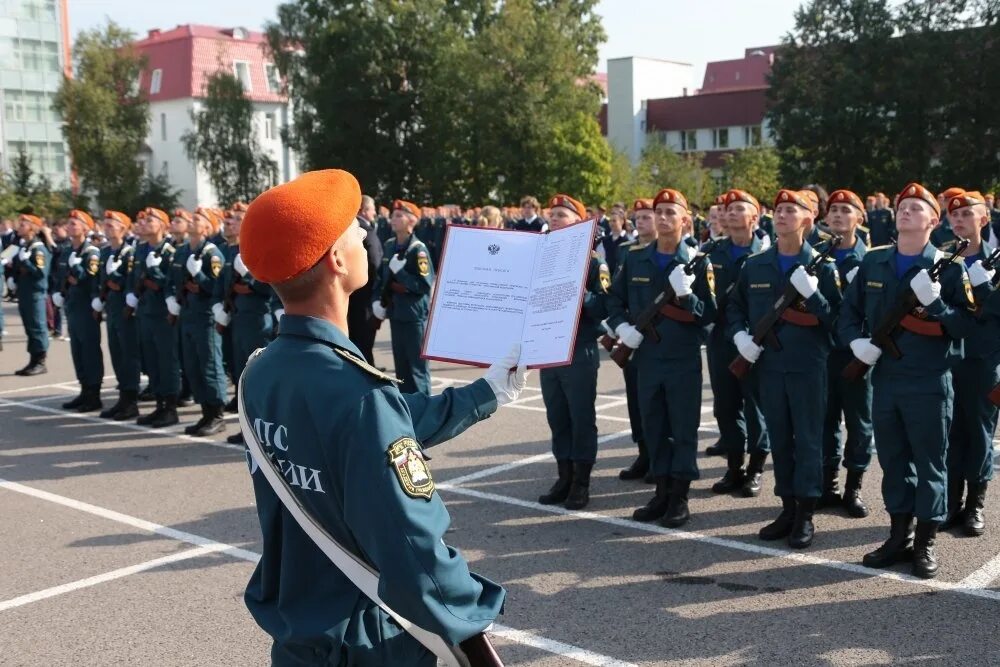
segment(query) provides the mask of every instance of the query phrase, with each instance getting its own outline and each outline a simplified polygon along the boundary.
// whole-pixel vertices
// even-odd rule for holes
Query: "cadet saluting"
[[[348,337],[347,314],[350,294],[369,280],[364,235],[355,218],[362,194],[354,176],[336,169],[308,173],[262,194],[249,207],[240,233],[242,259],[256,279],[271,283],[285,307],[278,338],[250,360],[242,379],[243,413],[265,451],[277,457],[298,501],[342,547],[380,571],[379,595],[394,611],[453,646],[478,635],[492,623],[504,605],[504,589],[470,572],[462,556],[442,541],[450,520],[427,465],[424,448],[447,440],[516,398],[526,382],[524,367],[509,371],[518,361],[519,349],[487,370],[485,378],[434,397],[398,392],[394,380],[367,364]],[[248,585],[245,600],[257,623],[274,638],[272,660],[275,665],[343,664],[433,666],[436,658],[358,590],[352,579],[334,565],[293,520],[257,467],[258,460],[250,463],[263,539],[262,557]]]

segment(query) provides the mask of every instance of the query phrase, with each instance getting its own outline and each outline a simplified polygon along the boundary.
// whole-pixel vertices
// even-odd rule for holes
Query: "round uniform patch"
[[[836,286],[838,290],[842,290],[842,285],[839,271],[835,266],[833,273],[834,278]]]
[[[607,292],[610,287],[611,283],[611,277],[610,272],[608,267],[606,263],[601,263],[599,267],[599,279],[601,284],[604,291]]]
[[[965,294],[970,305],[975,307],[975,301],[971,284],[970,280],[967,274],[963,274],[963,282]]]
[[[44,268],[45,264],[45,255],[41,252],[36,253],[34,261],[35,261],[36,267],[40,268]]]
[[[715,278],[713,265],[710,263],[706,263],[706,271],[705,275],[707,284],[710,292],[714,297],[715,293]]]
[[[388,461],[394,472],[401,487],[406,494],[412,497],[430,500],[433,494],[435,487],[430,471],[426,464],[423,453],[414,439],[407,437],[403,437],[392,443],[387,450]]]
[[[427,254],[423,251],[418,252],[417,265],[419,272],[421,276],[425,276],[429,275],[430,268],[429,260]]]
[[[87,266],[87,270],[88,274],[93,275],[97,275],[99,268],[99,257],[96,255],[90,255]]]
[[[210,264],[212,276],[213,278],[217,278],[220,274],[222,269],[223,263],[220,257],[212,255]]]

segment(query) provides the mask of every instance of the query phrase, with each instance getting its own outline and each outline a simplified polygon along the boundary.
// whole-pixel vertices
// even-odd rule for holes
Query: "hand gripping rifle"
[[[390,270],[388,278],[383,285],[380,294],[379,300],[384,308],[388,310],[392,302],[392,296],[394,291],[393,286],[395,283],[394,276]],[[404,259],[411,243],[412,239],[412,234],[403,245],[399,249],[396,254],[397,259],[401,260]],[[372,326],[376,331],[380,329],[383,320],[373,316],[372,321]]]
[[[902,321],[913,309],[921,305],[912,289],[908,286],[898,298],[894,306],[882,319],[871,335],[871,342],[885,352],[889,353],[894,359],[899,359],[903,356],[894,339]],[[932,267],[928,273],[932,281],[937,282],[945,268],[961,255],[970,242],[966,239],[958,239],[952,255],[938,260]],[[853,358],[842,371],[841,377],[849,381],[856,381],[864,377],[871,367],[859,359]]]
[[[753,341],[757,346],[762,346],[766,343],[775,349],[782,349],[773,329],[781,319],[783,315],[801,296],[789,279],[786,285],[785,290],[774,304],[769,312],[756,323],[753,330]],[[842,236],[834,235],[829,240],[825,249],[815,257],[805,268],[806,273],[812,276],[817,272],[820,266],[834,251],[842,241]],[[740,380],[749,372],[752,364],[744,357],[738,354],[729,366],[730,372]]]
[[[671,304],[677,295],[668,281],[666,286],[639,314],[636,319],[635,326],[643,335],[651,337],[655,342],[659,343],[661,339],[655,328],[665,314],[663,310],[677,309]],[[713,240],[688,263],[682,264],[684,272],[688,275],[693,275],[698,268],[703,268],[708,256],[718,244],[720,240]],[[634,350],[618,340],[610,350],[610,356],[620,368],[625,368]],[[607,350],[607,343],[602,336],[602,344]]]

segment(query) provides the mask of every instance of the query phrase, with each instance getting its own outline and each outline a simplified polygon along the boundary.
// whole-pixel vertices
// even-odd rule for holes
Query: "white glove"
[[[808,299],[815,294],[818,288],[818,278],[807,273],[804,267],[800,265],[791,273],[790,282],[804,299]]]
[[[386,308],[382,305],[381,301],[376,301],[372,303],[373,314],[380,320],[385,320],[387,316]]]
[[[276,309],[274,314],[277,321],[280,322],[285,312],[286,311],[282,308],[283,309]]]
[[[163,260],[161,256],[154,252],[150,252],[146,257],[145,263],[147,267],[151,269],[160,266]]]
[[[910,286],[916,296],[922,305],[926,307],[930,305],[940,297],[941,289],[941,284],[931,280],[928,273],[925,269],[921,269],[910,281]]]
[[[871,343],[871,338],[859,338],[851,341],[850,348],[855,357],[869,366],[874,366],[882,353],[882,349]]]
[[[0,257],[0,266],[5,266],[9,263],[9,259],[4,257]]]
[[[521,345],[519,343],[514,345],[508,353],[500,360],[491,365],[483,377],[492,389],[497,399],[498,407],[508,404],[517,399],[519,395],[526,385],[527,373],[525,365],[520,362]],[[516,370],[510,370],[516,366]]]
[[[405,257],[401,258],[394,254],[389,261],[389,267],[392,273],[395,274],[399,272],[405,265],[406,261]]]
[[[248,272],[248,269],[242,259],[241,254],[237,254],[236,258],[234,259],[233,266],[234,268],[241,277],[245,277]]]
[[[30,257],[30,253],[27,247],[22,247],[18,254],[18,259],[22,262],[27,262]]]
[[[91,306],[93,310],[99,313],[103,312],[105,307],[104,302],[99,299],[98,297],[94,297],[91,302]]]
[[[125,301],[127,306],[133,309],[136,309],[139,303],[138,299],[134,293],[127,293],[125,297]]]
[[[763,348],[755,343],[749,333],[745,331],[741,331],[733,336],[733,341],[740,355],[751,363],[755,363],[759,358]]]
[[[116,272],[120,268],[123,263],[122,259],[115,259],[114,255],[110,255],[107,260],[105,266],[107,275],[110,275]]]
[[[172,295],[167,297],[166,297],[165,301],[168,311],[171,315],[177,316],[181,313],[181,308],[175,297]]]
[[[67,261],[68,267],[72,268],[82,263],[82,259],[81,259],[74,250],[69,256]]]
[[[231,315],[225,312],[223,304],[219,303],[213,305],[212,309],[214,321],[218,324],[224,327],[228,326],[231,320]]]
[[[973,288],[991,281],[995,274],[995,270],[986,270],[981,260],[976,260],[968,269],[968,273],[971,284]]]
[[[58,308],[63,308],[64,304],[64,298],[62,294],[58,292],[54,292],[51,296],[52,296],[53,305]]]
[[[848,284],[852,283],[858,272],[860,267],[856,266],[846,273],[845,277]]]
[[[201,262],[195,254],[190,254],[186,262],[186,269],[190,275],[192,277],[196,276],[201,270]]]
[[[687,274],[682,266],[676,266],[671,272],[668,278],[669,284],[673,289],[677,297],[682,298],[692,294],[692,286],[696,276]]]
[[[637,350],[643,341],[644,337],[642,333],[633,325],[626,322],[617,326],[615,332],[621,342],[628,347]]]
[[[610,336],[614,338],[618,337],[615,331],[611,329],[609,325],[607,319],[601,321],[601,325],[605,332]]]

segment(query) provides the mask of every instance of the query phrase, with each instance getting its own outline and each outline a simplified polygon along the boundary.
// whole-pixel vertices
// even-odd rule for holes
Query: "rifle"
[[[786,285],[785,290],[774,304],[769,312],[756,323],[753,332],[753,342],[760,347],[765,343],[769,344],[772,348],[780,350],[781,346],[774,331],[774,328],[786,310],[794,304],[800,296],[798,291],[789,280]],[[841,236],[835,235],[830,238],[826,248],[814,258],[804,270],[811,276],[815,274],[822,262],[826,260],[840,244],[842,240]],[[729,371],[739,379],[743,378],[749,371],[752,364],[739,353],[729,366]]]
[[[391,270],[387,279],[382,287],[379,300],[387,311],[392,303],[392,287],[394,280]],[[397,259],[404,259],[412,240],[412,234],[407,239],[406,243],[401,246],[396,254]],[[372,326],[376,331],[380,329],[383,320],[373,316]]]
[[[637,316],[635,326],[645,336],[650,336],[657,343],[662,341],[656,329],[657,324],[663,316],[662,310],[676,298],[676,294],[669,282],[666,286]],[[689,262],[681,265],[686,275],[693,275],[696,270],[704,265],[704,261],[718,244],[720,240],[713,240]],[[611,357],[620,368],[625,368],[634,350],[618,340],[609,351]],[[608,350],[608,342],[605,338],[613,341],[610,336],[603,336],[600,343]]]
[[[884,351],[888,352],[894,359],[899,359],[903,356],[895,342],[894,337],[904,317],[921,304],[912,289],[908,285],[906,289],[899,297],[895,305],[882,319],[872,333],[871,342]],[[969,244],[968,239],[958,239],[955,246],[955,252],[949,257],[942,258],[935,263],[928,273],[932,281],[938,281],[944,269],[955,260]],[[841,377],[849,381],[857,381],[864,377],[871,367],[859,359],[853,358],[841,373]]]

